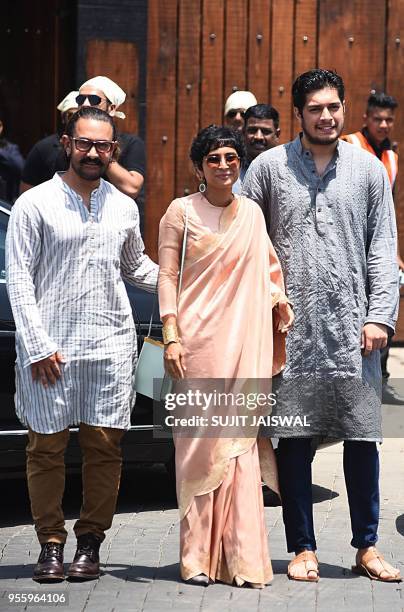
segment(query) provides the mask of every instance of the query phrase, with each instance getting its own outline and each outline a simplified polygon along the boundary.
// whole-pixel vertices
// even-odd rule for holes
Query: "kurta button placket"
[[[326,221],[324,213],[325,206],[323,205],[324,199],[324,195],[321,188],[317,186],[316,197],[316,225],[317,231],[320,236],[325,236],[325,225]]]
[[[324,204],[323,206],[324,199],[323,188],[320,187],[322,179],[318,175],[312,155],[309,151],[304,151],[304,164],[307,169],[311,169],[311,174],[315,175],[310,181],[311,188],[310,190],[312,194],[311,209],[317,233],[321,236],[325,236],[325,227]]]
[[[90,197],[88,222],[89,222],[88,228],[89,242],[89,264],[91,267],[94,263],[94,259],[93,256],[95,252],[96,246],[96,225],[95,221],[96,213],[97,208],[96,195],[99,191],[93,191]]]

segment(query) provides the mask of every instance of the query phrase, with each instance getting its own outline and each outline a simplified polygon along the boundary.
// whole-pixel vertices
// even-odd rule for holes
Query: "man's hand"
[[[62,354],[58,351],[51,356],[31,364],[32,380],[41,382],[44,387],[47,388],[49,383],[53,385],[55,384],[57,379],[61,378],[61,371],[58,363],[66,363],[66,362]]]
[[[362,328],[361,346],[364,356],[369,356],[371,352],[376,350],[385,348],[387,344],[388,336],[387,329],[385,325],[376,323],[368,323]]]

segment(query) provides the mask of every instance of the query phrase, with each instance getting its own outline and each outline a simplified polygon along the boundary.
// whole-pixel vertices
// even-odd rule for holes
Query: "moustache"
[[[103,165],[101,161],[102,160],[97,159],[83,158],[84,159],[80,160],[80,165],[83,164],[93,165],[102,167]]]

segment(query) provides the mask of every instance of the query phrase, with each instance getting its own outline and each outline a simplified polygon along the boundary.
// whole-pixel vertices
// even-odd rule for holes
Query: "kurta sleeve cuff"
[[[23,367],[26,367],[41,360],[51,356],[56,352],[59,348],[57,344],[51,340],[42,342],[41,344],[37,343],[34,348],[31,344],[31,348],[30,348],[26,338],[20,335],[20,340],[25,350],[26,354],[23,359],[22,363]]]
[[[392,330],[393,335],[395,332],[395,321],[386,319],[387,318],[380,318],[376,316],[373,316],[369,315],[365,320],[364,325],[372,323],[378,324],[382,324],[386,326],[391,330]]]
[[[161,319],[166,316],[170,315],[177,316],[177,309],[169,308],[165,309],[161,309],[160,307],[160,319]]]

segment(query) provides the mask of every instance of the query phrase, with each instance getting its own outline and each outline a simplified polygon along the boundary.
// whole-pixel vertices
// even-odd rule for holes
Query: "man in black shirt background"
[[[144,183],[145,154],[143,141],[137,136],[118,132],[118,142],[120,150],[120,154],[117,161],[113,161],[109,166],[104,177],[125,194],[136,199]],[[76,99],[79,107],[87,105],[95,106],[107,112],[112,116],[124,119],[126,115],[117,109],[125,101],[126,93],[108,77],[98,76],[90,79],[81,85],[78,96]]]
[[[79,92],[77,91],[71,91],[60,103],[57,108],[61,113],[62,128],[60,132],[53,134],[42,139],[35,144],[29,153],[24,166],[22,173],[20,189],[20,194],[31,188],[52,178],[56,171],[67,169],[67,163],[60,139],[66,125],[70,118],[78,109],[76,98]]]
[[[103,177],[125,194],[135,199],[138,205],[140,216],[140,224],[142,232],[144,225],[144,206],[143,187],[145,171],[145,150],[143,141],[136,135],[118,132],[119,157],[110,163]],[[38,142],[29,153],[22,176],[21,192],[52,178],[55,172],[67,170],[67,161],[59,141],[60,136],[55,134]],[[83,83],[75,97],[75,108],[83,106],[95,106],[108,112],[112,117],[125,118],[125,114],[117,108],[125,102],[126,94],[117,84],[107,77],[97,76]]]
[[[19,194],[19,186],[22,169],[24,165],[24,160],[17,144],[10,142],[6,136],[6,121],[3,109],[0,107],[0,197],[10,203],[13,203]]]

